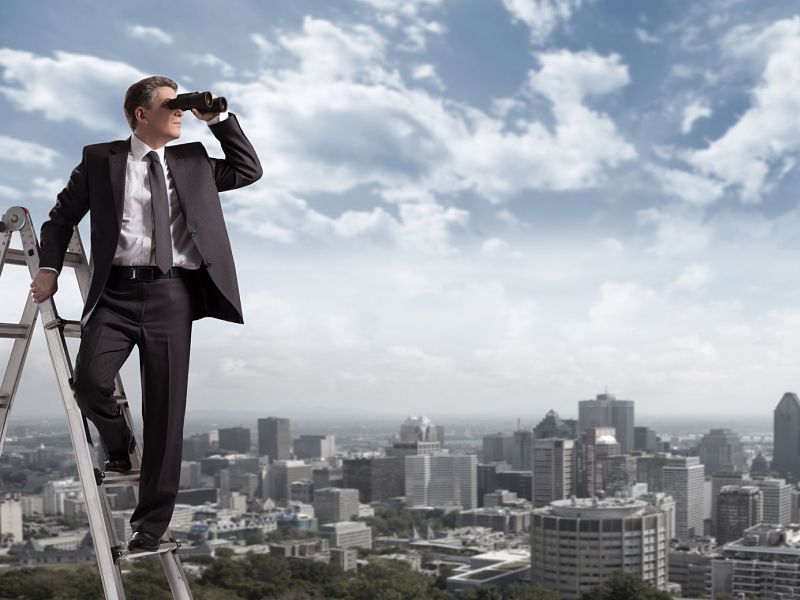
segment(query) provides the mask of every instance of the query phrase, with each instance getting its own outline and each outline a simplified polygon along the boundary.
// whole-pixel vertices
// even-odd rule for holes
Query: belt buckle
[[[132,267],[131,274],[131,280],[152,281],[154,277],[153,269],[145,266],[146,267]]]

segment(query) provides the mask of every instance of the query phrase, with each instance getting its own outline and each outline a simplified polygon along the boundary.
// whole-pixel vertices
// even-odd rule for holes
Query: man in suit
[[[58,278],[73,229],[87,212],[91,212],[91,279],[81,321],[81,339],[72,381],[76,401],[85,415],[95,424],[107,450],[106,471],[126,472],[131,469],[130,455],[136,450],[133,437],[113,397],[115,377],[136,344],[139,348],[142,385],[143,443],[138,504],[130,520],[134,533],[128,546],[131,551],[155,550],[171,519],[179,483],[192,321],[208,316],[243,324],[237,279],[218,192],[239,188],[257,181],[263,173],[257,156],[233,114],[191,112],[206,123],[221,145],[225,159],[210,158],[201,143],[164,146],[179,137],[183,110],[168,108],[168,102],[177,95],[177,83],[165,77],[149,77],[132,85],[125,95],[124,110],[133,135],[128,139],[86,146],[81,159],[41,229],[40,268],[31,284],[34,302],[42,302],[56,292]]]

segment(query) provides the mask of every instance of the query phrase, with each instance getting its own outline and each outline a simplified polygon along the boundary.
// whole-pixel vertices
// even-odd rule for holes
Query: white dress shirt
[[[127,159],[123,211],[120,234],[112,265],[136,266],[145,265],[155,265],[154,227],[149,176],[149,162],[146,156],[153,149],[149,147],[133,133],[130,139],[130,149]],[[175,185],[164,157],[165,147],[156,150],[164,174],[169,201],[169,217],[173,260],[171,265],[195,270],[200,267],[202,259],[189,233],[175,189]],[[206,123],[210,126],[227,118],[227,113],[221,113]],[[49,267],[40,267],[44,269],[57,270]]]

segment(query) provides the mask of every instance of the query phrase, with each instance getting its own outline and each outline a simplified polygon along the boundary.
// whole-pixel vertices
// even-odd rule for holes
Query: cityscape
[[[577,403],[577,418],[564,418],[551,409],[534,424],[490,432],[495,423],[450,426],[419,414],[382,427],[340,422],[311,434],[301,420],[271,416],[203,431],[204,424],[191,423],[183,443],[180,491],[169,531],[181,543],[179,553],[194,582],[215,557],[265,555],[329,565],[344,574],[361,570],[375,561],[392,561],[429,580],[432,588],[453,598],[484,598],[487,590],[543,590],[569,600],[582,598],[623,570],[666,595],[687,598],[795,598],[800,591],[800,399],[789,391],[774,404],[774,427],[740,433],[725,427],[689,432],[681,425],[662,432],[636,419],[635,403],[605,392]],[[17,423],[12,419],[0,465],[0,563],[5,569],[94,564],[95,557],[71,446],[63,427]],[[123,545],[131,534],[128,521],[135,502],[130,486],[108,489],[117,541]]]

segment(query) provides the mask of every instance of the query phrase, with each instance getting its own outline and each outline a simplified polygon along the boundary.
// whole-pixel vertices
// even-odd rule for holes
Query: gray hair
[[[161,76],[152,76],[141,80],[130,86],[126,92],[124,100],[124,111],[131,130],[135,130],[137,123],[135,113],[136,107],[151,108],[153,101],[155,97],[157,88],[167,86],[177,91],[178,87],[177,83],[169,78]]]

